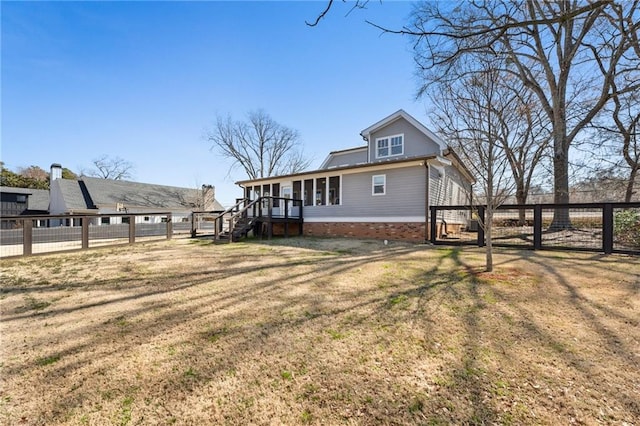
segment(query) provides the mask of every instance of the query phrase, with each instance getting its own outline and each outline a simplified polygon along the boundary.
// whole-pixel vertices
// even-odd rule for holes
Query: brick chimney
[[[203,203],[202,208],[205,211],[212,210],[213,208],[215,197],[215,187],[212,185],[202,185],[202,199]]]

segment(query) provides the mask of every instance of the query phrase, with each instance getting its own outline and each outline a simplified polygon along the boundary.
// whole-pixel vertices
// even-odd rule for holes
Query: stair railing
[[[227,215],[240,210],[242,205],[247,203],[249,200],[246,198],[242,198],[240,199],[236,199],[236,204],[235,204],[224,211],[214,218],[214,238],[218,239],[219,234],[223,232],[224,218]],[[230,234],[233,228],[229,228]]]
[[[233,240],[233,233],[235,226],[240,219],[240,218],[248,216],[248,210],[253,207],[252,217],[256,217],[255,211],[257,206],[259,207],[263,197],[259,197],[259,198],[248,203],[244,207],[240,209],[235,213],[231,215],[232,216],[228,219],[229,225],[229,241],[232,242]],[[245,199],[246,202],[250,200]]]

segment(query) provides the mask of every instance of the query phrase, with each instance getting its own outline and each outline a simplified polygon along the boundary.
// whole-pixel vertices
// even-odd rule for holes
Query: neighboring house
[[[49,204],[49,191],[40,189],[18,188],[12,187],[0,186],[0,217],[23,215],[47,215]],[[2,221],[2,228],[12,228],[15,224],[8,221]],[[45,220],[36,222],[36,226],[44,226]]]
[[[436,135],[402,109],[365,129],[360,133],[367,145],[330,153],[318,170],[288,175],[236,182],[243,188],[245,197],[254,200],[262,196],[271,195],[302,200],[305,236],[347,236],[427,242],[429,229],[428,223],[429,205],[470,205],[472,186],[475,180],[456,154]],[[446,223],[446,232],[456,231],[468,224],[468,212],[461,211],[451,213],[437,221]]]
[[[81,177],[77,180],[61,179],[61,165],[53,164],[51,168],[50,197],[49,214],[54,215],[148,213],[172,212],[173,222],[188,221],[191,211],[221,211],[225,209],[215,198],[215,187],[208,185],[203,185],[202,189],[186,188],[89,177]],[[120,223],[121,217],[101,218],[100,224]],[[149,216],[140,216],[137,220],[143,222],[161,221],[159,216]]]

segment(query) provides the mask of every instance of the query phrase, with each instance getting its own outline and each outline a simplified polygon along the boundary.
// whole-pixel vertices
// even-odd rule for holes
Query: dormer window
[[[400,134],[376,139],[376,158],[382,158],[400,155],[404,154],[403,134]]]

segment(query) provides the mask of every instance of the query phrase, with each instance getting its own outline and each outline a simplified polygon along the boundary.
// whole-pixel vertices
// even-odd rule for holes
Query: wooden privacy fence
[[[189,233],[191,228],[190,218],[187,214],[176,223],[171,212],[154,212],[152,213],[118,214],[18,216],[5,216],[0,219],[0,257],[23,256],[41,253],[86,249],[101,246],[124,244],[131,244],[138,241],[169,239],[176,233]]]
[[[618,253],[640,255],[640,203],[584,203],[580,204],[545,204],[501,205],[495,209],[492,230],[492,242],[494,246],[515,247],[539,250],[544,249],[557,249],[602,252],[607,254]],[[486,206],[430,206],[430,241],[434,244],[469,244],[484,246],[486,241],[484,224],[485,220]],[[557,217],[562,217],[562,222],[558,224]]]

